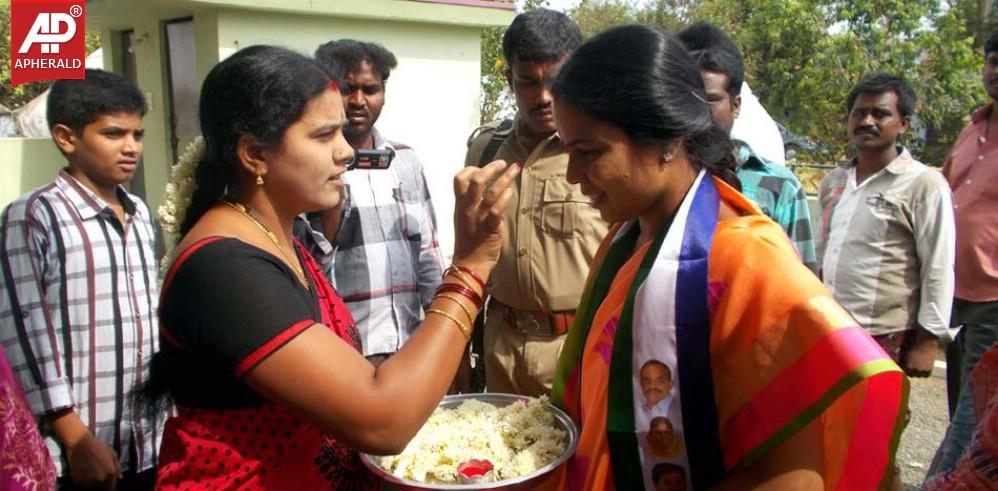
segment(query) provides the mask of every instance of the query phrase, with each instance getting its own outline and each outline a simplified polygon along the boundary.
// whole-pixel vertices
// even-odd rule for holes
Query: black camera
[[[360,169],[366,169],[370,170],[381,169],[388,169],[395,155],[395,151],[389,147],[384,149],[356,149],[354,158],[347,164],[347,170]]]

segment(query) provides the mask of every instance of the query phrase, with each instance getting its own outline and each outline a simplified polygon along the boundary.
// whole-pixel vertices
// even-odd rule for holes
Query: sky
[[[581,0],[548,0],[548,7],[554,10],[563,11],[563,12],[577,5]],[[522,6],[524,2],[522,0],[518,0],[518,5]]]

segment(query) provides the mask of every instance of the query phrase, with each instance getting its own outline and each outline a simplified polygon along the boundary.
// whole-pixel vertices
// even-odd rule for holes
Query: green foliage
[[[505,30],[501,28],[491,28],[483,31],[481,37],[481,85],[482,93],[480,123],[484,124],[496,120],[509,105],[509,99],[505,75],[506,67],[502,52],[502,36]]]
[[[502,38],[506,28],[494,28],[484,30],[481,37],[481,83],[482,95],[480,113],[480,123],[485,124],[506,117],[512,116],[515,110],[515,103],[509,90],[505,74],[507,67],[502,51]],[[541,7],[547,7],[547,0],[525,0],[522,11],[526,11]],[[512,4],[514,0],[502,0]]]
[[[629,1],[625,0],[620,1],[606,0],[582,0],[569,14],[580,26],[584,37],[588,38],[610,27],[623,24],[637,22],[637,18],[642,10],[634,0]]]
[[[979,49],[983,47],[984,42],[989,34],[998,30],[998,0],[954,0],[950,2],[951,8],[959,12],[960,16],[963,20],[966,33],[974,38],[974,47]]]
[[[10,82],[11,78],[10,41],[10,0],[0,0],[0,104],[10,109],[15,109],[30,101],[46,90],[51,83],[46,81],[23,84],[16,87],[11,87]],[[86,37],[86,53],[91,53],[101,46],[100,35],[88,33]]]
[[[850,149],[845,126],[845,98],[851,87],[865,74],[878,70],[900,74],[910,80],[919,97],[918,112],[906,141],[924,162],[940,165],[972,109],[986,101],[979,79],[984,57],[976,46],[997,24],[993,0],[954,0],[946,8],[937,0],[584,0],[568,13],[578,22],[586,38],[614,25],[637,22],[675,31],[699,19],[713,22],[732,35],[745,57],[747,77],[754,91],[772,115],[793,132],[819,144],[820,151],[812,155],[799,155],[802,159],[826,164],[848,157]],[[487,67],[483,56],[483,81],[494,78],[505,68],[493,58]],[[483,121],[497,109],[483,101]],[[501,40],[501,31],[497,31],[494,39]]]
[[[676,31],[689,24],[689,15],[696,12],[695,8],[698,2],[694,0],[583,0],[568,13],[579,24],[584,36],[587,38],[613,26],[631,23],[639,23],[657,27],[670,31]]]
[[[850,147],[845,128],[845,98],[850,88],[865,74],[875,71],[885,71],[902,75],[911,82],[919,96],[916,119],[906,141],[923,161],[940,164],[961,127],[964,117],[979,102],[974,97],[982,92],[976,79],[982,59],[972,51],[971,40],[961,29],[962,22],[956,9],[942,10],[938,0],[866,0],[862,2],[806,0],[712,0],[707,18],[727,26],[746,57],[747,77],[768,110],[791,130],[821,143],[821,153],[810,158],[826,163],[848,157]]]

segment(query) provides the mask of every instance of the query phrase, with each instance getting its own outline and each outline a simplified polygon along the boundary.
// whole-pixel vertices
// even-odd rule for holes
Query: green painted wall
[[[161,202],[168,177],[172,159],[168,145],[169,135],[169,121],[167,91],[167,75],[165,71],[165,62],[164,37],[161,25],[158,21],[152,20],[133,25],[134,34],[133,47],[135,51],[137,84],[146,96],[149,109],[143,121],[146,133],[144,140],[143,157],[144,171],[143,175],[144,185],[144,198],[154,212]]]
[[[29,191],[52,181],[60,169],[66,166],[67,162],[50,139],[2,138],[0,142],[0,210],[16,198]],[[138,172],[146,171],[146,161],[145,159]],[[129,183],[125,186],[133,191]]]
[[[46,184],[53,180],[60,169],[66,165],[66,161],[53,142],[49,139],[37,139],[12,138],[0,140],[0,205],[1,209],[19,196],[33,189]]]

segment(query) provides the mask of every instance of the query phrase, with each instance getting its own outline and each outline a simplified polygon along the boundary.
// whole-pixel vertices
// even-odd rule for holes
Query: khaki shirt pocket
[[[543,191],[539,216],[541,231],[553,237],[569,237],[583,233],[584,226],[581,207],[590,207],[589,201],[582,193],[578,186],[568,183],[563,176],[556,176],[544,180]]]

